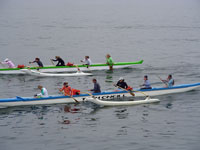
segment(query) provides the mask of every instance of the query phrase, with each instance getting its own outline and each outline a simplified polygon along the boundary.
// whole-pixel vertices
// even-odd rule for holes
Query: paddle
[[[86,94],[90,95],[93,99],[97,99],[95,96],[88,92],[81,92],[82,94]],[[83,101],[84,103],[84,98]]]
[[[71,97],[69,98],[71,98],[77,103],[81,103],[71,95],[67,95]],[[63,93],[65,95],[64,91],[60,91],[60,88],[59,91]]]
[[[0,62],[1,66],[4,68],[5,68],[4,64]]]
[[[17,99],[24,100],[22,97],[16,96]]]
[[[126,89],[116,85],[117,84],[113,84],[114,86],[124,90],[128,92],[133,96],[135,96],[134,92],[133,94],[132,91]]]
[[[55,65],[52,59],[50,59],[51,62],[54,67]]]
[[[70,98],[71,98],[77,103],[81,103],[71,95]]]
[[[82,72],[78,66],[79,65],[74,65],[77,69],[80,74]]]
[[[128,90],[120,87],[114,84],[114,86],[115,86],[128,92],[133,96],[135,96],[135,94],[131,92],[139,92],[146,96],[146,97],[150,97],[150,96],[143,92],[134,90]]]
[[[163,80],[162,79],[160,76],[157,76],[164,84],[168,87],[167,83]]]

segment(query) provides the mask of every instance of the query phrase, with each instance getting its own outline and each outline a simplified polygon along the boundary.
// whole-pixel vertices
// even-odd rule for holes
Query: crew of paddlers
[[[60,56],[55,56],[55,59],[50,59],[52,64],[54,65],[57,66],[65,66],[72,63],[68,62],[66,65],[65,62]],[[114,62],[110,54],[107,54],[106,57],[106,64],[109,66],[110,70],[113,70],[113,66]],[[4,65],[7,64],[8,66],[8,68],[16,68],[16,67],[12,61],[7,58],[2,62],[0,62],[0,64]],[[88,67],[92,64],[92,62],[89,56],[85,56],[85,58],[84,59],[79,62],[81,62]],[[43,68],[41,67],[45,67],[44,66],[41,60],[39,60],[41,59],[37,57],[36,59],[35,57],[35,60],[29,62],[29,64],[33,63],[37,63],[38,67]],[[57,62],[57,64],[55,65],[54,62]]]
[[[64,82],[63,85],[63,87],[58,90],[64,94],[62,95],[69,96],[78,95],[80,94],[80,90],[75,89],[71,88],[68,84],[68,82]],[[131,91],[132,89],[132,87],[128,86],[128,85],[123,77],[120,77],[118,83],[113,85],[121,89],[128,90],[126,91]],[[66,65],[64,61],[60,56],[55,56],[55,59],[50,59],[52,63],[52,64],[56,66],[63,66],[70,65],[72,64],[68,62]],[[173,79],[171,74],[169,74],[166,80],[164,80],[159,77],[161,81],[165,84],[165,87],[172,87],[174,84],[174,79]],[[94,88],[92,89],[87,90],[90,91],[94,93],[101,93],[101,89],[100,85],[97,81],[97,79],[93,78],[92,82],[94,83]],[[41,85],[38,85],[38,89],[40,89],[41,93],[34,95],[36,97],[48,97],[48,92],[46,88]],[[144,78],[144,82],[141,86],[140,84],[141,89],[150,89],[152,88],[147,75],[145,75]],[[106,63],[109,67],[110,70],[114,70],[113,69],[114,62],[110,54],[107,54],[106,57]],[[9,68],[16,68],[16,67],[12,61],[7,58],[2,62],[0,62],[0,64],[4,65],[7,64]],[[88,67],[91,65],[92,65],[92,61],[91,61],[89,56],[85,56],[85,58],[84,59],[79,62],[81,62]],[[30,61],[29,64],[33,63],[37,63],[38,67],[42,68],[44,66],[40,58],[35,58],[35,60],[34,61]],[[57,62],[57,64],[55,65],[54,62]]]
[[[63,87],[58,90],[63,93],[63,95],[67,96],[80,95],[80,90],[75,89],[68,85],[68,82],[64,82],[63,85]],[[118,84],[112,84],[115,86],[119,88],[120,89],[126,90],[131,92],[133,88],[129,86],[128,85],[123,77],[120,77],[118,82],[116,83]],[[99,83],[98,83],[96,78],[93,78],[92,81],[94,85],[94,88],[87,90],[90,91],[93,93],[101,93],[101,88]],[[172,87],[174,84],[174,79],[173,79],[171,74],[169,74],[166,80],[162,80],[163,84],[164,82],[166,86],[164,87]],[[152,88],[147,75],[145,75],[144,78],[144,84],[140,85],[141,89],[150,89]],[[48,94],[47,89],[40,85],[39,84],[38,89],[42,90],[41,91],[41,93],[35,95],[35,97],[48,97]]]

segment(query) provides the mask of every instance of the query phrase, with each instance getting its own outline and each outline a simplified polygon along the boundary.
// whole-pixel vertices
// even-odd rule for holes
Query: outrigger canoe
[[[77,71],[77,67],[80,68],[81,71],[85,71],[100,70],[108,70],[109,68],[110,67],[106,64],[98,63],[97,64],[93,64],[89,66],[80,64],[75,66],[47,66],[40,68],[40,72],[54,72],[52,73],[59,72],[73,72]],[[0,74],[26,74],[20,69],[29,69],[25,67],[26,68],[0,68]],[[142,64],[143,62],[143,60],[139,60],[141,61],[131,62],[116,62],[113,66],[114,69],[124,68],[131,67],[133,65],[138,64]],[[28,67],[32,70],[35,70],[39,68],[37,67]]]
[[[64,77],[68,76],[66,77],[77,76],[88,76],[93,74],[90,73],[78,72],[78,71],[75,73],[43,73],[39,71],[35,70],[26,69],[22,69],[20,70],[30,75],[36,76],[39,77]]]
[[[72,98],[68,96],[50,96],[48,97],[41,98],[27,97],[20,97],[10,98],[0,99],[0,107],[23,106],[26,105],[41,105],[60,104],[75,103],[75,100]],[[133,92],[135,95],[135,97],[146,96],[146,95],[153,96],[168,94],[178,93],[190,91],[200,87],[200,83],[196,83],[194,84],[187,84],[179,85],[168,88],[162,88],[164,87],[159,88],[145,89],[139,90],[141,89],[133,90]],[[118,91],[108,91],[100,93],[94,93],[93,95],[97,98],[101,100],[106,100],[122,99],[128,97],[133,97],[129,92],[121,90],[116,90]],[[90,97],[92,97],[88,94],[79,94],[81,95],[76,95],[72,96],[78,101],[81,102],[85,100]]]
[[[153,99],[149,97],[147,97],[143,100],[129,101],[109,101],[101,100],[97,98],[86,98],[86,100],[95,104],[102,106],[124,106],[144,104],[147,104],[159,102],[161,101],[158,99]]]

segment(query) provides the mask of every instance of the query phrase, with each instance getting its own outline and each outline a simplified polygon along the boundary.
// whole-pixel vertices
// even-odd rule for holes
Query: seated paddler
[[[141,86],[140,84],[141,88],[142,89],[152,89],[151,85],[148,79],[148,76],[146,74],[144,77],[144,82]]]
[[[34,95],[35,99],[36,98],[48,97],[48,93],[47,89],[42,86],[43,85],[38,85],[38,89],[40,89],[41,93]]]

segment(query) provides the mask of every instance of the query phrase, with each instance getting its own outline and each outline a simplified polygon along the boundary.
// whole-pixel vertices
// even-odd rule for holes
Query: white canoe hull
[[[147,104],[159,102],[161,101],[158,99],[152,99],[148,97],[144,100],[128,101],[105,101],[95,98],[86,98],[86,100],[95,104],[102,106],[123,106],[136,105],[143,104]]]
[[[40,68],[40,72],[54,73],[69,72],[76,72],[77,70],[77,68],[54,68],[44,69]],[[82,70],[80,71],[87,71],[85,72],[91,71],[98,70],[96,71],[101,70],[109,70],[109,67],[107,66],[98,66],[96,67],[92,67],[86,68],[88,67],[83,67],[79,68]],[[21,71],[21,69],[19,70],[8,70],[0,71],[0,74],[26,74],[25,72]],[[118,66],[114,66],[114,69],[117,69],[130,67],[133,65],[120,65]]]
[[[76,76],[84,76],[93,75],[90,73],[79,72],[73,73],[61,74],[57,73],[59,74],[51,73],[44,73],[39,71],[27,69],[21,69],[21,71],[26,73],[27,74],[39,77],[64,77],[69,76],[67,77]]]

